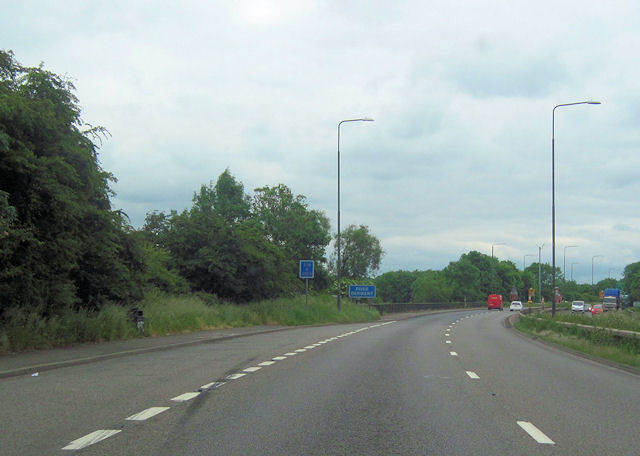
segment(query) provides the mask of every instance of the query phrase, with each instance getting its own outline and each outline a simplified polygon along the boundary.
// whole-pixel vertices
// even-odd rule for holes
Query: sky
[[[415,0],[397,1],[245,0],[237,1],[3,0],[0,21],[0,46],[25,66],[38,66],[73,79],[84,122],[105,127],[110,132],[99,152],[100,165],[116,177],[112,206],[127,213],[133,226],[141,227],[148,212],[190,208],[194,191],[215,180],[227,168],[251,196],[254,188],[284,184],[330,218],[333,232],[337,229],[337,125],[342,120],[369,117],[375,122],[349,122],[340,127],[341,227],[364,224],[380,240],[386,253],[379,271],[441,269],[473,249],[514,263],[519,269],[534,262],[552,263],[552,139],[555,135],[556,265],[584,284],[608,277],[620,278],[626,265],[640,260],[640,1]],[[553,106],[596,99],[603,104],[558,107],[552,129]]]

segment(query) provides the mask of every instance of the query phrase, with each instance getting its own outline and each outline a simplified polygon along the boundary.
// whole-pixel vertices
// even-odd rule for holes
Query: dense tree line
[[[535,290],[535,301],[539,301],[539,270],[543,297],[546,302],[551,302],[552,267],[548,264],[531,263],[524,271],[519,270],[512,261],[501,261],[478,252],[473,251],[462,255],[458,261],[450,262],[448,266],[441,270],[413,271],[391,271],[376,277],[377,295],[382,302],[471,302],[484,302],[489,294],[496,293],[508,299],[513,291],[517,292],[519,300],[527,300],[529,288]],[[635,263],[625,268],[625,280],[621,282],[611,279],[606,279],[594,284],[580,284],[565,279],[560,268],[556,267],[556,283],[565,301],[584,300],[590,303],[597,299],[601,290],[623,286],[633,296],[640,296],[640,263]]]

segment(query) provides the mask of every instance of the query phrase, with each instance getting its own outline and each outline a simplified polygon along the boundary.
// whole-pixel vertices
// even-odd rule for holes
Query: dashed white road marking
[[[447,340],[445,341],[447,344],[451,344],[452,343],[451,340]]]
[[[258,366],[263,366],[261,367],[269,366],[275,364],[275,361],[265,361],[263,362],[258,364]]]
[[[227,382],[221,382],[217,381],[219,382],[214,382],[204,385],[199,388],[200,391],[204,390],[208,390],[214,388],[218,388],[224,385]]]
[[[91,445],[101,441],[118,433],[122,430],[97,430],[85,436],[75,440],[71,442],[66,446],[61,449],[66,450],[77,450],[85,448]]]
[[[146,420],[167,410],[171,407],[152,407],[130,416],[126,418],[126,420],[137,421],[142,421]]]
[[[311,345],[303,347],[308,350],[312,349],[316,347],[315,345]]]
[[[450,333],[445,333],[446,338],[447,337],[450,337]]]
[[[453,351],[451,351],[450,354],[452,356],[458,356],[457,352]]]
[[[475,372],[471,371],[466,371],[466,374],[472,379],[478,379],[480,378]]]
[[[286,353],[283,355],[288,356],[294,356],[298,353],[292,352],[288,352],[290,353]]]
[[[243,372],[252,373],[257,371],[263,368],[259,366],[253,366],[255,367],[251,367],[244,369],[243,368]]]
[[[226,377],[226,380],[235,380],[240,378],[246,375],[247,374],[241,373],[234,373],[236,374],[232,374]]]
[[[295,352],[300,353],[307,351],[307,350],[303,348],[304,349],[296,349]]]
[[[196,397],[201,393],[199,392],[188,392],[181,395],[175,397],[170,400],[177,402],[182,402],[190,400]]]
[[[277,361],[285,360],[286,358],[286,356],[275,356],[277,357],[273,357],[272,360]]]
[[[532,423],[524,421],[517,421],[517,424],[529,434],[536,441],[541,444],[550,444],[552,445],[556,443],[553,441],[541,431],[534,425]]]

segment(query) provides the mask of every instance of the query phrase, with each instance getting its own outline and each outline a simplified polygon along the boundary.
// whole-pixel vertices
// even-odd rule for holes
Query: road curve
[[[400,321],[305,328],[153,353],[51,371],[39,377],[18,377],[2,380],[3,407],[0,420],[10,425],[0,440],[1,454],[68,454],[72,452],[90,455],[130,454],[143,455],[419,455],[637,454],[640,443],[636,418],[640,409],[640,377],[559,351],[525,339],[504,328],[505,312],[468,311],[435,314]]]

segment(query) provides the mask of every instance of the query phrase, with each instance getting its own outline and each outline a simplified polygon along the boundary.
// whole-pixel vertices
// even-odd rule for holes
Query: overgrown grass
[[[237,305],[218,302],[214,297],[203,295],[170,296],[157,293],[150,293],[137,305],[144,310],[146,335],[154,336],[181,333],[199,330],[260,325],[304,325],[340,322],[340,323],[377,320],[381,317],[377,311],[356,305],[346,300],[342,304],[342,312],[337,311],[335,298],[324,296],[309,297],[309,305],[305,304],[305,298],[301,297],[262,301],[244,305]],[[15,311],[5,315],[5,321],[0,330],[0,352],[17,351],[34,348],[47,348],[85,342],[99,342],[139,337],[135,325],[129,320],[126,307],[110,305],[97,312],[66,310],[55,316],[47,318],[22,311]]]
[[[621,329],[640,332],[640,312],[621,311],[611,311],[595,315],[576,313],[572,314],[558,313],[552,318],[557,321],[561,321],[607,328]],[[537,318],[542,318],[546,320],[552,320],[551,314],[546,313],[544,314],[536,314]]]
[[[590,331],[575,327],[568,327],[558,324],[558,321],[570,321],[565,317],[572,317],[574,323],[583,323],[574,317],[583,317],[577,315],[552,318],[536,314],[532,317],[521,316],[515,326],[516,329],[545,341],[565,346],[574,350],[594,356],[613,361],[640,369],[640,339],[619,338],[601,329]],[[611,323],[619,323],[618,319],[606,314],[594,318],[584,317],[590,322],[582,324],[592,324],[603,317],[608,318],[599,322],[599,327],[604,327],[605,320]]]

